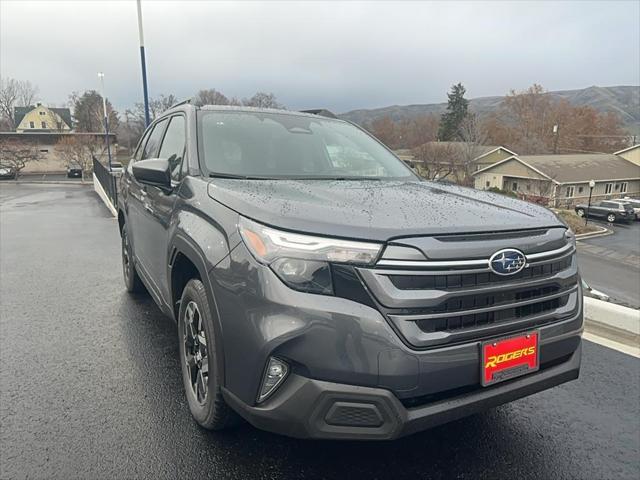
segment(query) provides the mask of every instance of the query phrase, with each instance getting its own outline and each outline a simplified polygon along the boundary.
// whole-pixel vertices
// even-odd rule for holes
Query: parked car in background
[[[82,176],[83,169],[82,168],[79,164],[74,162],[75,163],[70,163],[67,168],[67,177],[70,178],[81,178]]]
[[[635,213],[631,204],[620,200],[606,200],[594,203],[589,206],[586,204],[579,204],[575,206],[575,211],[579,217],[583,217],[587,216],[595,218],[601,218],[606,219],[607,222],[612,223],[617,221],[630,222],[635,219]]]
[[[4,165],[0,165],[0,179],[15,179],[16,177],[16,172],[14,168],[10,166]]]
[[[630,204],[633,208],[634,209],[635,217],[636,220],[640,220],[640,199],[633,198],[627,197],[623,198],[619,200]]]
[[[331,439],[394,439],[577,379],[580,370],[583,321],[583,293],[577,266],[575,237],[551,210],[517,199],[451,184],[424,181],[369,133],[346,121],[308,113],[262,109],[182,104],[162,114],[146,131],[121,178],[118,209],[124,279],[128,292],[147,291],[165,313],[176,320],[183,382],[191,414],[202,427],[218,430],[230,425],[238,414],[259,428],[295,437]]]

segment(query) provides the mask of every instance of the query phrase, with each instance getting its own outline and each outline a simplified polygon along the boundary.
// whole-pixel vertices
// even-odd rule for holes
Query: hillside
[[[592,86],[584,89],[549,92],[548,95],[560,99],[565,99],[575,106],[589,106],[599,111],[605,112],[610,111],[618,114],[626,128],[633,134],[640,134],[640,86],[620,86],[604,87]],[[362,109],[350,111],[339,115],[340,117],[362,125],[368,125],[376,119],[389,116],[395,121],[434,113],[439,114],[445,111],[446,102],[434,104],[422,104],[401,106],[397,105],[373,109]],[[501,96],[481,97],[469,100],[471,110],[481,115],[495,111],[499,108],[504,98]]]

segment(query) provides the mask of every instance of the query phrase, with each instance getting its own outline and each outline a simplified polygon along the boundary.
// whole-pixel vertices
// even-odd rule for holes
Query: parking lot
[[[636,308],[640,308],[640,221],[629,224],[620,223],[612,224],[590,219],[594,224],[606,227],[614,231],[612,235],[583,240],[578,243],[578,256],[581,273],[589,285],[608,294],[615,301]]]
[[[146,297],[130,297],[125,291],[121,280],[120,247],[117,224],[90,187],[74,185],[1,184],[0,189],[0,428],[0,478],[365,478],[369,479],[476,478],[528,478],[637,479],[640,468],[640,439],[637,432],[640,415],[640,359],[585,341],[583,365],[580,379],[505,406],[393,442],[376,443],[300,441],[262,432],[247,425],[226,433],[202,431],[191,418],[184,396],[179,367],[176,326]],[[601,271],[602,286],[596,274],[587,279],[598,289],[613,285],[606,271]]]

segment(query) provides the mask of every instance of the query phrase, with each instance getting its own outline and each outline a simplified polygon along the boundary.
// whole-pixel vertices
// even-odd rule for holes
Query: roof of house
[[[512,155],[517,155],[505,147],[492,145],[475,145],[459,141],[429,141],[422,145],[425,146],[430,146],[444,148],[457,148],[461,150],[468,148],[471,146],[476,159],[484,156],[496,150],[501,149]]]
[[[640,144],[636,144],[636,145],[631,146],[613,153],[616,155],[620,155],[619,154],[627,152],[633,150],[637,148],[640,148]]]
[[[69,108],[61,108],[45,107],[49,110],[59,115],[69,128],[72,128],[72,122],[70,110]],[[21,122],[25,115],[37,107],[38,106],[28,106],[26,107],[14,107],[14,111],[15,125],[18,126]]]
[[[474,173],[495,169],[509,160],[516,160],[542,173],[557,183],[574,183],[587,182],[592,179],[597,181],[640,178],[640,166],[613,154],[569,154],[565,155],[525,155],[509,158]]]

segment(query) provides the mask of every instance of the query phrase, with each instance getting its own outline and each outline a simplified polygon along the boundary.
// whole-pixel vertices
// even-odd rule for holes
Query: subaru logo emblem
[[[518,250],[514,249],[504,249],[496,252],[489,258],[489,268],[495,273],[499,275],[512,275],[522,270],[526,265],[526,258],[524,254]]]

